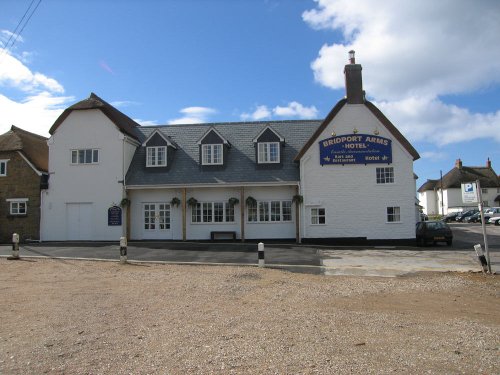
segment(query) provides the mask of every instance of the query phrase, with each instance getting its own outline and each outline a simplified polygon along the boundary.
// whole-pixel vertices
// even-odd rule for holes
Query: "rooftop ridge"
[[[203,126],[226,125],[245,125],[274,124],[299,123],[314,123],[321,122],[321,119],[309,119],[305,120],[280,120],[258,121],[251,121],[247,122],[243,121],[223,122],[203,123],[196,123],[174,124],[169,124],[147,125],[141,125],[140,128],[158,128],[174,126],[176,127],[189,126]]]

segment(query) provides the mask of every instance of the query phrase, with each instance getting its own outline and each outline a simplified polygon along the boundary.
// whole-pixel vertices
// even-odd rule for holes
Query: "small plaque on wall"
[[[121,226],[122,224],[122,209],[118,206],[113,206],[108,209],[108,226]]]

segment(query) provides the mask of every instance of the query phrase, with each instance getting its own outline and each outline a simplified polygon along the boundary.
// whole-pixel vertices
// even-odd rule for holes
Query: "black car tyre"
[[[500,219],[497,220],[493,223],[497,226],[499,226],[500,224]]]
[[[451,246],[452,244],[452,240],[447,240],[446,242],[448,246]]]

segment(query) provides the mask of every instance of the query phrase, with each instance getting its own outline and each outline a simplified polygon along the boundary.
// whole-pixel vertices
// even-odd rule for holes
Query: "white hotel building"
[[[94,94],[88,98],[66,109],[50,129],[49,150],[49,188],[43,192],[42,215],[42,240],[116,240],[125,233],[131,240],[203,240],[232,238],[243,241],[248,240],[283,239],[336,243],[410,243],[415,239],[415,182],[412,163],[419,158],[419,154],[382,112],[366,99],[362,87],[361,66],[352,59],[345,69],[347,96],[336,104],[324,120],[311,120],[171,125],[149,127],[141,126]]]

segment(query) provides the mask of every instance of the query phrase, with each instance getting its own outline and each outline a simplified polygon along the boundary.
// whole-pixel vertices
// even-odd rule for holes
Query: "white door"
[[[92,203],[66,203],[66,214],[67,236],[67,240],[93,240],[92,233]]]
[[[162,202],[163,203],[143,203],[143,239],[171,239],[172,237],[170,219],[170,204]]]

